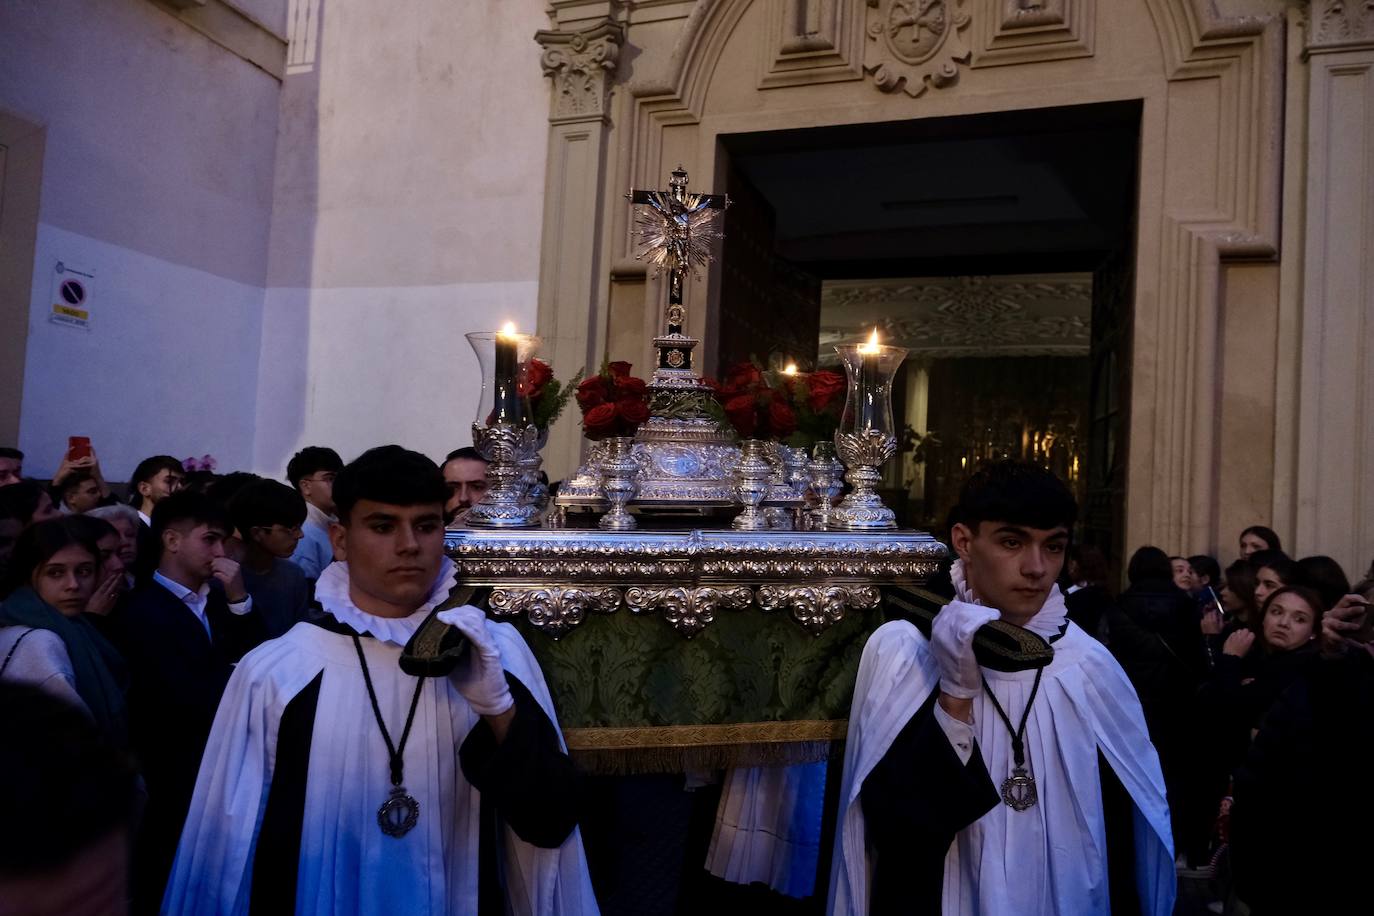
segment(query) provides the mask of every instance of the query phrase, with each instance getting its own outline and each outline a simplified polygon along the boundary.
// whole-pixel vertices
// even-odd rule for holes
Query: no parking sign
[[[90,304],[94,276],[92,272],[77,269],[60,261],[55,264],[52,282],[50,322],[66,326],[88,329],[91,317]]]

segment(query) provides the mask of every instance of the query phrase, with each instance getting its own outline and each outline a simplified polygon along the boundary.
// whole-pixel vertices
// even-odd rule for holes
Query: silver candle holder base
[[[749,531],[766,530],[770,528],[769,520],[760,509],[760,505],[769,491],[773,468],[767,459],[766,442],[759,440],[745,440],[742,444],[741,459],[735,471],[735,496],[743,508],[732,522],[732,529]]]
[[[816,506],[808,510],[809,523],[812,530],[826,530],[831,527],[835,501],[843,489],[844,465],[838,460],[833,444],[829,442],[818,442],[814,447],[811,460],[807,466],[811,492],[816,500]]]
[[[474,447],[488,462],[486,476],[488,487],[483,499],[472,507],[464,518],[466,524],[473,527],[510,529],[534,527],[539,524],[540,510],[527,497],[521,463],[538,454],[539,433],[535,426],[516,426],[505,422],[487,426],[473,424],[472,431]]]
[[[604,479],[603,487],[610,506],[609,511],[599,519],[598,525],[602,530],[625,531],[637,528],[636,519],[628,512],[626,506],[636,493],[637,487],[636,476],[639,466],[633,454],[634,439],[630,437],[615,437],[604,440],[607,451],[600,464]]]
[[[831,512],[828,527],[851,531],[888,530],[897,528],[895,513],[885,505],[875,488],[881,480],[879,469],[896,451],[896,439],[892,435],[869,429],[847,433],[837,432],[835,436],[836,449],[847,470],[845,479],[853,489]]]

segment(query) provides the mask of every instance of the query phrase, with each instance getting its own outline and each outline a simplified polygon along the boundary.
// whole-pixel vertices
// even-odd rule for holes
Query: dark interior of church
[[[926,419],[910,460],[890,463],[883,492],[902,524],[939,532],[962,481],[980,459],[1016,456],[1044,462],[1072,482],[1085,507],[1081,536],[1108,549],[1114,563],[1121,561],[1127,400],[1140,104],[1123,102],[909,121],[722,136],[718,151],[733,205],[727,213],[719,295],[718,367],[745,360],[793,359],[804,365],[835,363],[831,343],[855,339],[880,325],[888,342],[911,349],[893,389],[897,414]],[[924,405],[907,402],[917,372]],[[756,352],[757,340],[772,341],[771,353]],[[1035,379],[1034,385],[1004,386],[1014,378]]]

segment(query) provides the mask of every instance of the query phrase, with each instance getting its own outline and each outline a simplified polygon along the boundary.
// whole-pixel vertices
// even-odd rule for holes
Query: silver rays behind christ
[[[723,236],[720,229],[723,211],[716,195],[684,193],[680,200],[671,192],[655,191],[637,192],[634,199],[637,204],[634,221],[635,257],[653,264],[660,270],[694,271],[712,261],[712,245]]]

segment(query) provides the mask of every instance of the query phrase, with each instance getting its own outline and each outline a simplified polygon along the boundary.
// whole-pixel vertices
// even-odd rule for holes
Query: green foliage
[[[541,429],[547,429],[559,417],[576,390],[583,377],[584,370],[580,369],[566,384],[552,378],[545,386],[540,396],[533,404],[533,425]]]

